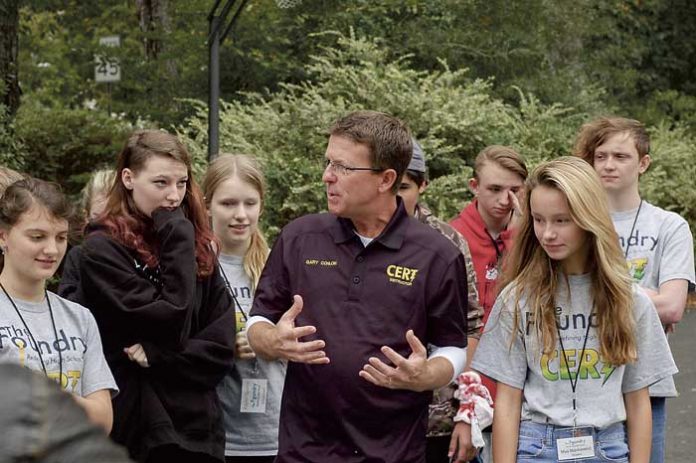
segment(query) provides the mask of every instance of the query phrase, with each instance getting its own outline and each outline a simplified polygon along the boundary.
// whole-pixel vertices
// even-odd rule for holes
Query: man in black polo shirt
[[[399,120],[382,113],[363,111],[347,115],[332,126],[325,156],[324,180],[330,214],[305,215],[286,226],[276,241],[258,285],[247,329],[249,342],[258,356],[290,360],[281,408],[278,463],[295,462],[401,462],[424,462],[428,405],[432,390],[448,383],[463,369],[465,360],[467,287],[465,261],[458,249],[439,233],[409,216],[396,193],[413,151],[408,128]],[[248,392],[263,402],[263,382],[250,377]],[[426,345],[431,345],[431,355],[427,356]]]

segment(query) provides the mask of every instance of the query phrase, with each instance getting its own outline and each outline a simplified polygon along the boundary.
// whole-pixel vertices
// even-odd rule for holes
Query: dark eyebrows
[[[616,150],[611,150],[605,151],[599,150],[595,150],[595,155],[599,154],[604,155],[615,155],[613,156],[620,155],[629,156],[632,155],[628,152]]]
[[[48,234],[50,233],[46,230],[37,228],[31,228],[33,229],[28,229],[24,231],[27,233],[35,233]],[[59,230],[57,234],[65,234],[69,233],[69,228],[66,228],[62,230]]]

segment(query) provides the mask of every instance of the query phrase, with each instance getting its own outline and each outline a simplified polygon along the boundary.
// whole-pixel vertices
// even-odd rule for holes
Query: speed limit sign
[[[117,82],[121,80],[121,71],[120,64],[117,58],[108,56],[104,54],[97,54],[95,57],[95,81],[98,83],[104,83]],[[100,37],[100,45],[107,47],[116,47],[120,46],[120,38],[117,36]]]
[[[96,65],[95,66],[95,80],[97,83],[108,82],[117,82],[121,80],[121,71],[118,59],[101,55],[97,55],[95,58]]]

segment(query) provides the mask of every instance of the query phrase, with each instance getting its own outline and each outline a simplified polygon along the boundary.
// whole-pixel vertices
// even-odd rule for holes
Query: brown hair
[[[528,174],[527,168],[520,154],[510,147],[499,145],[489,145],[479,152],[474,162],[474,175],[477,180],[481,170],[486,163],[494,163],[505,169],[513,172],[518,175],[524,180],[527,178]]]
[[[9,230],[18,222],[23,214],[29,211],[34,204],[44,207],[54,219],[64,219],[70,224],[73,218],[73,208],[58,184],[28,177],[24,177],[8,186],[0,199],[0,227]],[[0,257],[0,270],[4,264],[4,258]]]
[[[123,170],[127,168],[135,172],[144,168],[147,161],[154,156],[161,156],[183,163],[187,169],[188,177],[185,196],[181,206],[186,216],[194,225],[197,269],[197,277],[202,278],[211,275],[215,264],[215,253],[210,245],[215,239],[209,225],[201,191],[193,177],[190,156],[187,150],[177,137],[164,131],[152,130],[135,131],[127,140],[123,149],[119,155],[113,183],[109,191],[105,211],[99,221],[113,238],[126,246],[135,250],[147,266],[153,268],[158,265],[159,244],[154,236],[151,225],[151,219],[143,215],[138,209],[132,197],[132,193],[126,189],[121,179]]]
[[[335,136],[345,137],[357,143],[366,145],[369,149],[372,160],[372,167],[378,169],[392,169],[396,171],[397,177],[392,187],[392,192],[397,193],[403,175],[409,165],[413,151],[412,140],[409,129],[405,123],[397,118],[384,113],[373,111],[355,111],[335,121],[329,131],[330,135]]]
[[[650,153],[650,138],[644,125],[637,120],[620,117],[602,117],[584,124],[581,128],[576,140],[574,148],[574,155],[583,159],[594,166],[594,157],[596,148],[605,143],[608,138],[618,133],[626,133],[633,138],[639,159]]]
[[[202,189],[204,193],[206,206],[210,209],[211,202],[217,188],[226,180],[236,176],[244,182],[252,186],[259,194],[261,201],[261,208],[263,208],[266,186],[265,179],[259,164],[253,157],[242,154],[227,154],[223,153],[210,164],[202,182]],[[260,229],[257,227],[251,238],[251,243],[244,256],[243,263],[244,270],[251,280],[254,288],[258,282],[269,252],[269,247]]]
[[[575,157],[565,156],[539,165],[526,181],[524,211],[513,248],[506,262],[501,287],[511,283],[516,287],[514,319],[517,327],[519,322],[519,302],[521,297],[525,297],[545,354],[555,349],[557,340],[555,302],[559,278],[562,274],[559,262],[549,258],[536,237],[530,204],[532,190],[540,186],[553,188],[563,193],[568,203],[572,220],[587,233],[593,303],[598,322],[597,327],[602,357],[615,366],[636,360],[637,350],[634,328],[632,281],[626,271],[626,263],[609,212],[605,192],[596,174],[590,165]]]

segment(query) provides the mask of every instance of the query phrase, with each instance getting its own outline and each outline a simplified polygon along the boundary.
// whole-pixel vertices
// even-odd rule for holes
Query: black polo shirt
[[[300,294],[305,306],[296,321],[297,326],[315,325],[318,333],[303,340],[324,339],[330,363],[326,365],[289,364],[281,407],[278,462],[348,463],[353,462],[424,462],[428,405],[432,394],[376,387],[357,375],[372,355],[386,360],[379,349],[386,344],[406,357],[412,352],[404,336],[410,328],[425,345],[466,347],[466,312],[467,290],[465,262],[461,253],[440,233],[408,216],[399,197],[397,210],[383,232],[365,248],[355,233],[351,221],[328,214],[307,215],[294,221],[285,227],[274,245],[256,291],[251,316],[261,315],[276,323],[292,303],[292,295]]]

